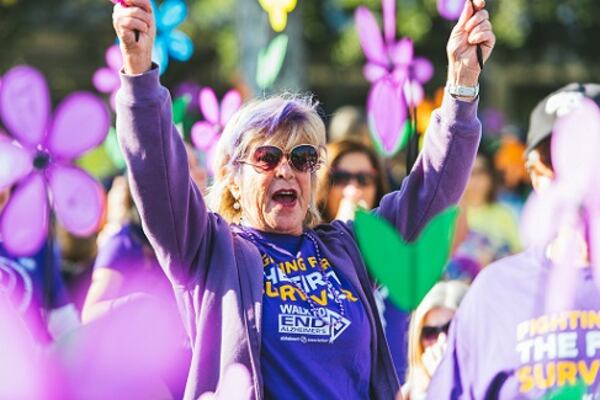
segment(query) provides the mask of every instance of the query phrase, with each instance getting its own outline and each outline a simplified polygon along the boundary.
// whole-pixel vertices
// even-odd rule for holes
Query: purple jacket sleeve
[[[433,216],[459,201],[468,180],[478,147],[481,133],[481,126],[477,116],[477,100],[471,103],[459,101],[446,94],[441,107],[433,113],[425,138],[425,145],[414,166],[399,190],[384,196],[375,212],[394,224],[406,241],[415,240],[422,229]]]
[[[209,215],[201,194],[191,181],[184,144],[172,122],[170,96],[168,90],[160,85],[158,69],[155,65],[152,70],[137,76],[121,75],[121,86],[117,98],[117,133],[126,160],[132,193],[142,219],[144,229],[166,274],[174,284],[187,286],[204,271],[194,271],[193,266],[208,264],[212,225],[223,222],[214,215]]]

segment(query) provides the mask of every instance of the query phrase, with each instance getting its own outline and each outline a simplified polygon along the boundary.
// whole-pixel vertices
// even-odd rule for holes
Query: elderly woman
[[[117,128],[127,161],[133,193],[145,230],[162,266],[173,285],[193,350],[185,398],[197,398],[202,392],[215,390],[226,368],[235,362],[243,364],[252,372],[252,398],[365,398],[392,399],[399,389],[372,293],[372,284],[356,244],[352,225],[339,222],[320,226],[316,203],[316,171],[324,161],[325,128],[311,99],[283,97],[251,101],[230,120],[220,140],[214,166],[217,175],[208,200],[211,212],[189,177],[184,145],[172,124],[170,93],[159,84],[158,68],[150,62],[155,29],[149,0],[126,0],[128,7],[116,6],[113,17],[124,59],[121,89],[118,96]],[[481,43],[484,60],[488,58],[495,41],[486,10],[475,13],[468,2],[448,44],[450,93],[473,96],[460,99],[449,94],[433,119],[424,151],[401,190],[384,197],[374,212],[393,223],[405,238],[412,240],[437,212],[458,201],[467,180],[482,130],[476,116],[476,88],[479,72],[475,43]],[[484,0],[475,0],[481,10]]]

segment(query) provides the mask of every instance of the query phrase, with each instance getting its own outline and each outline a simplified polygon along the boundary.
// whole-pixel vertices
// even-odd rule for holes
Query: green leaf
[[[580,378],[575,385],[571,385],[562,387],[552,391],[552,392],[546,394],[541,400],[582,400],[586,392],[587,388],[583,381]]]
[[[76,164],[98,179],[102,179],[113,175],[118,172],[116,166],[111,161],[104,146],[100,146],[86,153],[76,161]]]
[[[186,111],[188,106],[191,101],[191,98],[188,94],[183,96],[179,97],[173,101],[172,110],[174,124],[181,124],[185,117]]]
[[[264,90],[272,87],[280,72],[286,55],[288,42],[288,36],[285,34],[278,34],[269,44],[266,48],[261,49],[258,56],[256,81],[259,88]]]
[[[124,158],[119,145],[115,128],[111,127],[103,145],[105,149],[108,156],[117,169],[124,170],[126,166]]]
[[[454,227],[458,212],[457,207],[450,207],[433,218],[425,227],[418,238],[411,244],[402,239],[395,228],[387,221],[371,213],[361,210],[357,210],[354,227],[358,243],[368,268],[375,279],[389,290],[390,299],[400,308],[406,311],[414,310],[428,292],[439,279],[448,259],[454,234]]]
[[[374,129],[369,128],[369,133],[375,148],[375,149],[382,157],[387,158],[392,157],[400,151],[405,148],[412,134],[411,122],[410,119],[407,119],[404,125],[403,131],[400,138],[392,151],[388,152],[384,149],[383,145],[379,136],[374,133]]]

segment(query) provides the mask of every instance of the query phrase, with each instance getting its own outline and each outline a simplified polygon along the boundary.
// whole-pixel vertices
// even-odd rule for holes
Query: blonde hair
[[[241,172],[239,161],[245,158],[249,150],[254,144],[268,140],[284,144],[311,144],[321,149],[325,149],[325,126],[317,111],[318,103],[310,96],[303,96],[287,93],[268,98],[251,100],[235,113],[227,124],[217,145],[213,161],[214,183],[208,190],[206,198],[209,208],[218,213],[230,223],[239,223],[242,215],[242,210],[233,207],[237,201],[231,189]],[[311,198],[304,222],[305,226],[312,227],[320,223],[321,219],[316,203],[316,195],[318,188],[318,180],[315,171],[311,175]],[[326,157],[323,150],[321,157]]]
[[[431,379],[422,361],[422,357],[424,349],[421,343],[421,333],[426,315],[430,311],[435,308],[444,308],[456,311],[458,307],[469,287],[466,283],[457,280],[439,282],[428,292],[412,315],[410,320],[408,340],[408,366],[406,383],[412,388],[417,389],[420,387],[426,389]]]

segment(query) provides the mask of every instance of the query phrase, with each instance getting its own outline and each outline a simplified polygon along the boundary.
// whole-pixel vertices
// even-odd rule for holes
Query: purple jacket
[[[173,285],[182,316],[193,347],[193,354],[185,398],[196,398],[205,391],[214,391],[225,369],[233,363],[242,363],[251,371],[253,382],[253,398],[263,399],[260,359],[261,337],[261,307],[263,295],[262,261],[258,251],[252,243],[233,233],[228,223],[217,214],[208,211],[201,195],[189,177],[184,145],[172,122],[171,101],[168,90],[160,85],[158,68],[138,76],[121,76],[122,84],[117,100],[117,131],[127,162],[133,195],[141,215],[144,228],[162,266]],[[459,102],[447,97],[441,109],[433,115],[423,152],[400,190],[383,197],[377,212],[394,224],[406,239],[413,240],[432,216],[458,201],[467,182],[479,142],[481,127],[476,115],[477,104]],[[372,331],[371,353],[371,395],[377,399],[393,399],[399,388],[371,289],[372,285],[355,240],[352,225],[337,221],[331,224],[315,227],[314,233],[325,256],[352,282],[368,314]]]

